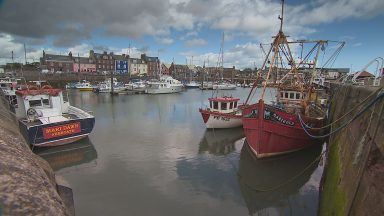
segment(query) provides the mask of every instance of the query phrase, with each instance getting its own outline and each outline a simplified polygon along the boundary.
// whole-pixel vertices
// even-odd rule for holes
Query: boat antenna
[[[282,32],[283,22],[284,17],[283,19],[284,9],[284,0],[281,0],[282,6],[281,13],[282,14],[278,16],[278,18],[280,21],[280,30],[278,31]]]

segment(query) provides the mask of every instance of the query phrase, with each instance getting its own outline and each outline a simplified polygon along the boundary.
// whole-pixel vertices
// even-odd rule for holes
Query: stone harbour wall
[[[384,99],[382,99],[345,128],[331,136],[327,146],[328,150],[325,169],[321,185],[320,192],[319,215],[384,215],[384,113],[382,113],[384,108]],[[353,108],[373,92],[378,90],[380,87],[363,87],[347,85],[343,86],[339,85],[333,85],[331,89],[333,96],[331,103],[331,121],[334,121],[346,113]],[[353,113],[334,125],[332,129],[339,127],[342,123],[349,119],[358,112],[357,108]]]
[[[13,117],[9,112],[3,101],[0,101],[0,215],[73,215],[74,211],[68,209],[64,202],[57,191],[58,186],[56,182],[54,173],[46,161],[33,153],[20,134],[18,127]]]

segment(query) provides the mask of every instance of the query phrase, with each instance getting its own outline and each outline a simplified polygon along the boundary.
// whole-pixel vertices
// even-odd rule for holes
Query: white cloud
[[[156,41],[160,43],[165,45],[169,45],[175,42],[174,41],[172,38],[165,37],[163,38],[156,38]]]
[[[190,47],[195,46],[202,46],[208,43],[207,42],[207,41],[201,38],[196,38],[188,40],[185,42],[186,46]]]

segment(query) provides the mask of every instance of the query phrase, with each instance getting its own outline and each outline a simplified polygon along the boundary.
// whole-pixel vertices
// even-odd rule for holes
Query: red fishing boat
[[[261,70],[267,72],[264,76],[263,88],[258,103],[252,104],[247,104],[256,87],[257,79],[249,94],[242,112],[243,116],[243,127],[249,147],[255,155],[259,158],[267,157],[296,151],[307,147],[318,142],[314,138],[307,133],[302,126],[303,123],[310,127],[321,127],[325,121],[326,115],[325,104],[327,100],[327,95],[325,89],[316,89],[313,82],[315,77],[319,76],[321,70],[315,66],[319,55],[331,41],[322,40],[312,41],[288,41],[282,30],[283,20],[284,1],[282,7],[282,14],[279,18],[281,22],[280,29],[274,40],[258,73],[258,79],[262,76]],[[267,86],[271,79],[271,74],[275,75],[276,93],[276,100],[269,104],[264,103],[264,97]],[[291,52],[292,46],[295,44],[302,48],[301,52],[308,51],[304,58],[295,61]],[[330,58],[334,58],[341,50],[345,42],[337,42],[340,46]],[[304,44],[311,44],[312,48],[304,47]],[[269,67],[265,67],[268,61],[270,63]],[[280,74],[281,79],[278,79],[279,72],[285,75]],[[284,64],[289,68],[281,68]],[[316,131],[311,131],[314,135]]]
[[[219,84],[215,86],[218,88],[214,88],[213,96],[215,94],[217,95],[214,97],[208,98],[209,102],[209,107],[205,108],[200,108],[199,111],[201,113],[203,120],[206,125],[207,129],[220,128],[229,128],[240,127],[242,124],[242,118],[241,109],[237,106],[240,99],[230,96],[226,96],[218,97],[218,91],[224,89],[228,90],[233,88],[223,88],[219,88]],[[218,65],[221,65],[218,69],[220,72],[221,80],[223,80],[223,51],[224,35],[223,33],[220,52]],[[235,88],[237,86],[233,85]]]

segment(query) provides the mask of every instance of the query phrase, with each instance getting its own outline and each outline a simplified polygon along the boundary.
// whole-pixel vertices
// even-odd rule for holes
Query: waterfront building
[[[147,54],[141,54],[141,59],[144,60],[147,64],[147,75],[150,77],[155,77],[159,75],[160,73],[160,62],[158,57],[150,57],[145,55]]]
[[[96,70],[99,72],[110,71],[114,71],[115,69],[115,64],[113,51],[108,54],[105,50],[103,53],[96,53],[92,50],[90,50],[89,58],[93,60],[95,62],[96,66]]]
[[[236,70],[234,65],[232,68],[224,68],[222,69],[218,67],[206,67],[205,70],[208,75],[210,78],[221,79],[221,78],[226,79],[233,79],[238,73],[239,75],[239,70]]]
[[[95,62],[91,59],[86,57],[76,57],[72,59],[74,59],[73,70],[75,72],[80,72],[84,73],[85,72],[92,73],[96,73],[96,66]]]
[[[129,58],[129,64],[128,62],[129,68],[129,74],[132,76],[144,76],[148,75],[148,68],[146,63],[144,60],[136,58]]]
[[[52,73],[71,72],[73,71],[73,59],[71,51],[68,55],[62,55],[46,54],[44,50],[43,52],[43,56],[40,60],[41,68],[42,70],[46,70]]]
[[[161,70],[161,74],[164,75],[170,75],[170,70],[171,64],[162,63],[161,65],[161,69],[159,70]]]

